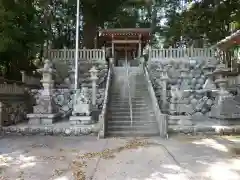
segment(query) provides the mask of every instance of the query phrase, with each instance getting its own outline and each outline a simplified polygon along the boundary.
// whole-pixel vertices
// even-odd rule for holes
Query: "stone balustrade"
[[[45,52],[45,56],[53,61],[67,61],[74,62],[75,58],[75,49],[50,49]],[[104,64],[106,56],[105,50],[104,48],[100,49],[90,49],[82,48],[84,49],[79,49],[78,54],[78,59],[81,60],[86,60],[93,63],[94,62],[96,61],[103,62]]]
[[[8,80],[2,78],[1,80],[0,89],[0,126],[6,126],[19,123],[19,122],[23,122],[26,118],[26,114],[30,111],[31,111],[32,105],[32,101],[30,96],[28,95],[26,85],[21,82],[16,81]]]
[[[31,76],[27,75],[25,71],[21,71],[22,75],[22,82],[26,84],[26,85],[35,86],[40,86],[41,85],[40,78],[38,77]]]
[[[208,58],[214,58],[214,56],[215,50],[211,48],[174,48],[162,49],[158,49],[150,48],[149,51],[149,61],[162,61],[165,59],[172,59],[172,61],[179,61],[179,59],[185,60],[189,60],[186,58],[201,58],[199,59]]]

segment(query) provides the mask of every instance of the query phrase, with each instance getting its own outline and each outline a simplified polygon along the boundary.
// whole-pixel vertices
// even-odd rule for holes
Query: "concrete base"
[[[33,125],[41,125],[39,124],[46,125],[50,125],[57,121],[57,118],[60,117],[61,114],[60,113],[56,113],[54,114],[27,114],[27,118],[29,118],[28,124]]]
[[[169,115],[168,118],[168,124],[173,125],[193,125],[192,121],[191,120],[191,116],[179,115],[180,116],[174,115]]]
[[[98,122],[99,118],[100,110],[96,107],[92,107],[91,111],[91,115],[92,119],[94,122]]]
[[[70,116],[69,120],[71,125],[88,125],[93,123],[93,121],[91,116]]]

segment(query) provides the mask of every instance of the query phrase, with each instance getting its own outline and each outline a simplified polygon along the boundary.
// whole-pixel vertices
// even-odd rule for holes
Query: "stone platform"
[[[213,119],[205,118],[207,119],[203,119],[196,121],[193,120],[193,125],[186,126],[184,125],[170,125],[168,129],[168,133],[171,134],[181,133],[184,134],[193,134],[191,135],[202,134],[220,135],[227,134],[240,134],[240,121],[234,120],[221,120]]]
[[[62,121],[49,125],[31,125],[27,123],[22,123],[1,128],[1,135],[21,135],[25,136],[36,135],[65,136],[84,136],[88,135],[93,136],[97,136],[99,128],[99,124],[85,125],[71,125],[69,121]],[[168,131],[169,135],[176,134],[190,134],[194,135],[203,134],[213,135],[234,134],[240,134],[240,122],[234,121],[229,121],[209,120],[201,120],[203,121],[196,122],[192,125],[188,126],[178,125],[173,125],[169,126]]]
[[[86,125],[71,125],[69,121],[60,121],[62,122],[57,122],[51,125],[37,125],[25,123],[21,123],[16,125],[6,126],[8,127],[2,127],[1,130],[2,135],[43,135],[62,136],[76,136],[93,135],[97,135],[98,131],[98,124]]]

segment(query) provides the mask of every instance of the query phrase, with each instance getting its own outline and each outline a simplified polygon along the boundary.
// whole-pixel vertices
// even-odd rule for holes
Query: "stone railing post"
[[[5,121],[9,120],[7,118],[7,114],[6,113],[4,104],[1,102],[0,103],[0,127],[3,127],[4,125],[4,121]]]
[[[97,87],[96,82],[98,78],[97,75],[98,71],[94,65],[90,70],[91,71],[89,71],[91,75],[92,85],[92,105],[95,106],[96,106],[96,93],[97,89],[96,85]]]
[[[22,75],[22,82],[25,83],[26,83],[26,72],[24,71],[20,71]]]
[[[114,58],[112,57],[110,58],[109,59],[109,68],[112,67],[114,67]]]
[[[104,46],[102,48],[102,54],[101,54],[99,58],[98,56],[99,59],[97,60],[104,61],[106,59],[107,55],[106,54],[106,50]]]

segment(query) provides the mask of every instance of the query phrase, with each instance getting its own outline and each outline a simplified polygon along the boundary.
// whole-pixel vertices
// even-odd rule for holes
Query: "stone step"
[[[146,100],[142,99],[130,99],[126,98],[122,99],[114,99],[116,98],[110,100],[112,101],[109,101],[113,104],[129,104],[129,102],[130,100],[132,104],[138,104],[143,103],[141,104],[146,104]]]
[[[114,100],[127,100],[130,98],[126,97],[121,97],[117,96],[111,99]],[[140,97],[131,97],[132,100],[136,100],[139,101],[147,99],[146,98],[142,96],[138,96]]]
[[[120,121],[113,120],[109,120],[109,118],[107,124],[110,125],[115,125],[120,126],[124,125],[122,126],[127,125],[131,125],[131,122],[132,121],[126,120],[118,120]],[[153,120],[147,120],[149,121],[145,120],[134,120],[133,122],[132,120],[133,125],[142,125],[142,126],[146,125],[153,124],[157,127],[157,122]]]
[[[119,108],[124,107],[128,107],[129,108],[130,107],[128,103],[110,103],[110,106],[113,107]],[[137,107],[136,108],[144,107],[148,107],[149,106],[145,103],[132,103],[131,107],[133,108]]]
[[[147,115],[154,115],[154,113],[155,112],[151,111],[147,110],[149,111],[132,111],[133,115],[144,115],[142,116]],[[118,116],[124,115],[128,115],[130,113],[130,109],[129,111],[112,111],[108,113],[111,115],[120,115]]]
[[[117,116],[119,117],[115,116],[108,116],[108,120],[111,121],[131,121],[131,117],[129,116],[121,116],[123,117]],[[132,118],[133,121],[138,121],[140,122],[145,121],[150,121],[148,120],[152,121],[156,118],[154,116],[150,117],[135,117],[137,116],[133,117]]]
[[[107,129],[110,131],[143,131],[141,130],[146,131],[154,131],[158,132],[158,130],[155,124],[138,125],[132,125],[131,127],[131,124],[127,125],[126,124],[124,125],[108,125]]]
[[[146,102],[146,100],[142,98],[130,98],[132,99],[128,98],[113,98],[112,97],[111,102],[120,103],[128,103],[130,99],[132,103],[142,103]]]
[[[111,99],[128,99],[129,95],[128,93],[124,94],[110,94]],[[140,94],[136,94],[132,95],[131,93],[132,100],[134,97],[134,99],[138,99],[143,97],[146,96],[142,93]]]
[[[148,92],[148,91],[147,87],[140,87],[142,88],[138,87],[133,87],[135,88],[131,87],[129,88],[131,88],[130,91],[131,92],[144,92],[142,91],[147,92]],[[119,92],[119,93],[124,90],[126,90],[128,93],[129,89],[127,86],[126,89],[121,89],[119,88],[123,88],[118,86],[113,86],[112,88],[112,92],[117,92],[115,93]]]
[[[129,106],[118,106],[120,107],[116,106],[113,106],[109,105],[109,111],[114,112],[115,111],[122,112],[126,112],[124,111],[129,112],[130,110]],[[146,106],[147,107],[143,106],[137,107],[133,106],[132,109],[134,111],[138,110],[141,111],[146,111],[150,109]]]
[[[111,100],[110,103],[112,105],[118,105],[122,106],[123,105],[129,105],[130,102],[128,101],[131,101],[131,104],[134,105],[142,105],[147,106],[149,105],[145,102],[147,101],[141,101],[131,100],[127,100],[121,101]]]
[[[144,130],[140,131],[114,131],[110,130],[108,131],[107,132],[107,136],[114,137],[144,137],[159,136],[159,131],[142,131]]]
[[[111,121],[131,121],[131,118],[130,116],[118,116],[120,117],[112,116],[108,116],[108,120]],[[138,117],[134,116],[136,117],[132,117],[132,120],[135,121],[140,121],[138,122],[147,121],[151,121],[155,120],[155,117],[154,116],[148,117]]]
[[[117,99],[117,97],[121,98],[128,97],[129,96],[129,92],[127,91],[123,92],[125,91],[121,92],[115,92],[111,91],[111,97],[116,97]],[[142,96],[147,94],[147,92],[140,92],[142,93],[136,92],[138,93],[134,92],[135,93],[131,92],[130,93],[131,97],[139,98],[140,97],[144,97]]]

